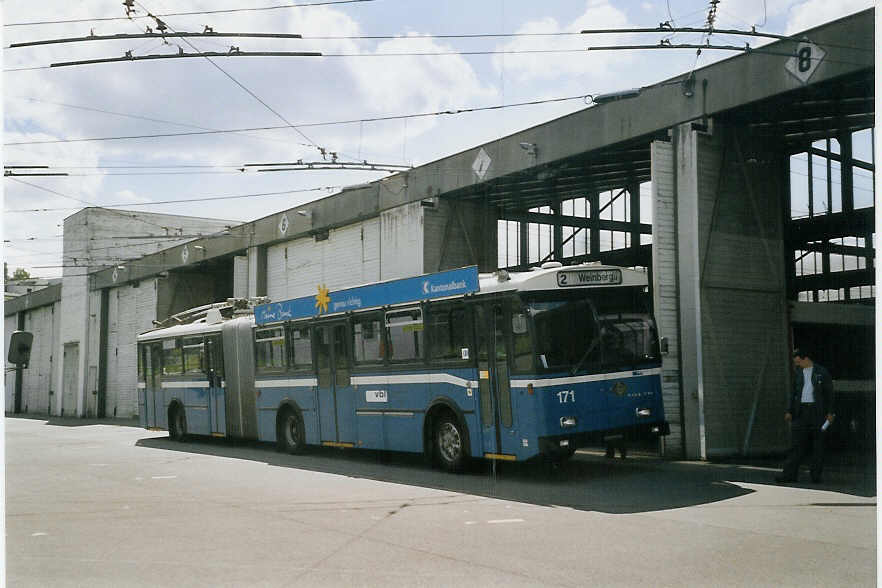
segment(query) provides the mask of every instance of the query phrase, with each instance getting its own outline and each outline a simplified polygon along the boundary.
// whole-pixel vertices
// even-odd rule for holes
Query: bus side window
[[[385,316],[386,328],[386,338],[388,343],[387,354],[388,358],[393,361],[422,360],[424,345],[424,328],[421,308],[411,308],[386,312]]]
[[[314,343],[317,373],[318,387],[326,388],[330,386],[331,380],[330,376],[331,372],[330,359],[330,345],[328,339],[328,327],[323,326],[319,326],[312,329],[314,339]]]
[[[470,324],[466,308],[462,303],[445,304],[432,304],[429,309],[428,328],[431,348],[430,353],[430,359],[434,361],[468,361],[474,358],[474,353],[471,349]]]
[[[147,347],[142,344],[138,344],[137,347],[138,376],[138,382],[146,382],[146,369],[147,363],[144,356],[146,352]]]
[[[285,340],[282,327],[274,327],[272,328],[255,330],[255,358],[256,368],[258,372],[269,371],[278,371],[285,368]]]
[[[289,327],[288,337],[289,365],[296,370],[312,370],[312,348],[309,328],[305,326],[301,327]]]
[[[166,339],[162,341],[162,371],[163,375],[179,375],[183,373],[183,357],[179,339]]]
[[[385,357],[381,326],[381,316],[378,312],[369,314],[357,315],[353,317],[352,321],[355,363],[363,364],[368,363],[381,363]]]
[[[189,374],[194,373],[203,373],[205,364],[204,359],[204,345],[202,337],[191,337],[183,339],[183,350],[184,372]]]
[[[533,372],[533,356],[532,343],[528,327],[528,317],[526,309],[513,306],[511,318],[512,330],[512,358],[511,362],[514,372]]]
[[[209,360],[208,364],[213,371],[213,375],[218,378],[218,382],[224,378],[223,352],[221,336],[215,335],[211,335],[206,337],[206,354]]]

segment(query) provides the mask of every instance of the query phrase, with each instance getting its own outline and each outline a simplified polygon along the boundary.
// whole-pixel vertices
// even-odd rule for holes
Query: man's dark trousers
[[[813,481],[820,481],[822,475],[826,432],[822,431],[819,423],[824,421],[823,415],[819,414],[819,408],[817,404],[799,404],[798,413],[793,416],[792,427],[792,445],[789,457],[784,465],[782,477],[797,480],[799,465],[811,450],[811,477]]]

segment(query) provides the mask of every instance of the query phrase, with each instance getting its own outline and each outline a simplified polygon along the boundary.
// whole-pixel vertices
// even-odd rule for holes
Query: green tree
[[[12,279],[15,280],[22,280],[30,278],[29,272],[23,268],[18,268],[13,272]]]

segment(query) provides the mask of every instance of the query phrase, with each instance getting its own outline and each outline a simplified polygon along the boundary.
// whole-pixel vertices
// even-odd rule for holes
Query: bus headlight
[[[636,415],[639,417],[647,417],[651,416],[651,409],[647,408],[640,408],[636,409]]]
[[[567,417],[560,417],[560,424],[561,428],[568,428],[575,427],[577,422],[575,416],[571,416]]]

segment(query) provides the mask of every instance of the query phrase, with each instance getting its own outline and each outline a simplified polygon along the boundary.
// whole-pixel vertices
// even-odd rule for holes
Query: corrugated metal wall
[[[708,455],[725,455],[742,452],[747,445],[748,452],[769,452],[786,447],[786,437],[783,419],[787,373],[789,366],[785,295],[785,268],[782,221],[786,187],[780,184],[782,160],[772,152],[761,153],[768,147],[737,139],[734,129],[717,127],[713,136],[699,135],[697,154],[701,267],[701,309],[705,423]],[[751,153],[751,160],[762,163],[747,164],[743,153]],[[746,439],[752,413],[754,418],[750,439]]]

